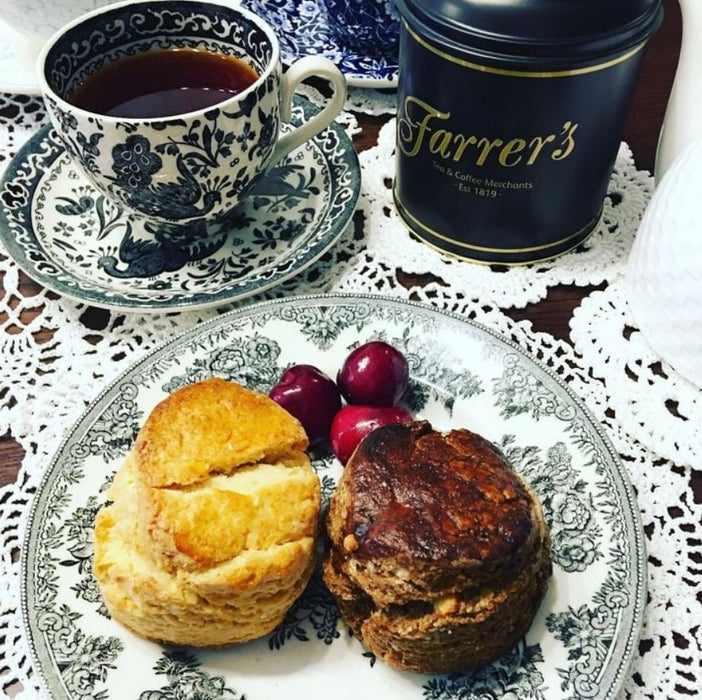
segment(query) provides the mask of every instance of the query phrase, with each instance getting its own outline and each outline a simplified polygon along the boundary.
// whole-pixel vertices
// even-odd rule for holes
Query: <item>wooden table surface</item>
[[[637,167],[653,172],[658,137],[677,64],[681,35],[681,18],[677,0],[664,0],[665,18],[662,25],[649,41],[641,75],[637,87],[629,119],[623,137],[632,149]],[[530,319],[535,330],[547,332],[560,339],[568,339],[569,328],[568,324],[573,310],[591,289],[566,286],[559,286],[550,291],[546,299],[522,309],[507,312],[515,320]],[[22,448],[7,434],[0,437],[0,487],[15,481],[23,456]],[[359,115],[359,122],[363,130],[354,143],[359,150],[374,146],[378,130],[387,118]],[[29,296],[37,287],[35,282],[23,275],[22,287]],[[93,310],[96,316],[103,312]]]

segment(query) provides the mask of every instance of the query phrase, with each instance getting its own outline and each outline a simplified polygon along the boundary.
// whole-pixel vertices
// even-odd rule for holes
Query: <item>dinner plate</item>
[[[350,138],[338,124],[334,124],[298,148],[269,171],[226,226],[194,240],[181,241],[162,231],[146,232],[143,225],[124,212],[121,206],[98,192],[71,160],[55,132],[48,125],[31,138],[9,165],[0,184],[0,238],[15,261],[28,275],[54,291],[92,305],[111,309],[158,312],[208,307],[236,301],[279,284],[307,268],[340,238],[353,214],[359,194],[361,177],[357,156]],[[296,98],[292,122],[297,123],[319,108],[301,96]]]
[[[397,86],[399,67],[399,57],[394,54],[385,56],[359,53],[356,49],[339,44],[330,29],[322,6],[323,0],[305,0],[300,2],[287,0],[242,0],[241,5],[262,17],[274,28],[280,42],[282,58],[288,65],[303,56],[321,54],[336,63],[345,76],[350,86],[380,88],[393,88]]]
[[[37,79],[35,73],[35,64],[40,48],[39,42],[21,33],[0,17],[0,92],[36,95],[40,93]]]
[[[75,700],[88,694],[101,700],[188,698],[346,700],[362,698],[447,700],[529,698],[544,700],[579,698],[615,700],[636,649],[645,597],[645,556],[642,529],[631,484],[608,439],[577,397],[539,362],[486,328],[427,306],[377,296],[329,295],[284,299],[248,305],[200,325],[155,350],[103,390],[68,434],[50,463],[32,505],[22,552],[21,605],[35,667],[52,698]],[[470,673],[436,677],[394,671],[367,651],[347,632],[317,570],[305,592],[276,631],[257,641],[215,651],[167,647],[136,637],[109,618],[91,570],[93,520],[113,474],[126,455],[142,422],[157,403],[178,387],[216,374],[265,393],[290,363],[309,362],[333,377],[350,349],[371,338],[389,341],[407,356],[412,376],[405,402],[417,418],[427,419],[438,429],[468,427],[498,444],[539,496],[552,534],[554,572],[547,594],[528,634],[501,660]],[[311,455],[327,503],[342,467],[323,447]]]

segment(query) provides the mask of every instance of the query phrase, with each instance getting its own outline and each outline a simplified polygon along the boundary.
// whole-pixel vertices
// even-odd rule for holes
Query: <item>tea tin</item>
[[[461,258],[486,263],[521,264],[551,258],[579,245],[597,227],[648,39],[663,20],[662,0],[512,0],[395,0],[402,17],[398,89],[396,174],[393,189],[397,209],[410,230],[426,243]]]

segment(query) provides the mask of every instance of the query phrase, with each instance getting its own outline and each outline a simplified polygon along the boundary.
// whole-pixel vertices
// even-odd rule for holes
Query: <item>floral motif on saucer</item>
[[[189,233],[185,242],[176,230],[147,230],[144,224],[125,213],[121,206],[98,192],[72,162],[54,131],[47,125],[29,141],[9,165],[0,186],[0,239],[21,268],[48,288],[91,305],[125,310],[162,311],[201,308],[229,303],[260,292],[299,274],[329,249],[343,233],[353,213],[360,190],[360,169],[351,140],[339,125],[334,124],[274,166],[225,224]],[[298,124],[306,113],[319,109],[304,98],[297,98],[292,121]]]

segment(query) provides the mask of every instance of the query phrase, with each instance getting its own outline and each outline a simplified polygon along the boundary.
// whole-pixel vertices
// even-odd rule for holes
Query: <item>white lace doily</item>
[[[446,257],[412,239],[395,212],[392,197],[394,126],[392,118],[380,132],[378,145],[360,154],[363,179],[361,199],[353,222],[336,247],[302,275],[269,292],[267,296],[332,291],[358,291],[412,298],[471,317],[508,335],[563,377],[604,425],[629,472],[638,495],[649,551],[649,600],[641,641],[622,698],[683,699],[697,695],[701,682],[702,617],[698,598],[701,582],[700,506],[694,500],[692,481],[700,468],[702,411],[702,393],[659,362],[629,318],[621,280],[632,240],[654,186],[650,174],[636,170],[629,147],[622,144],[599,228],[579,250],[548,263],[499,271]],[[29,506],[46,466],[66,431],[105,384],[173,334],[227,309],[155,315],[98,311],[48,292],[24,295],[18,268],[0,246],[0,274],[5,292],[0,300],[0,435],[10,435],[26,452],[17,482],[0,489],[0,686],[6,695],[22,698],[43,697],[33,672],[20,615],[19,555]],[[572,320],[572,345],[532,329],[528,322],[513,322],[503,311],[543,299],[551,287],[565,283],[604,289],[588,294]],[[0,94],[0,170],[46,118],[39,99]],[[355,90],[350,93],[347,112],[340,120],[351,134],[359,132],[359,122],[351,112],[389,115],[394,107],[394,96],[389,92]],[[433,276],[426,286],[404,286],[402,272]]]

